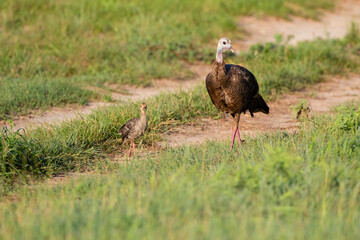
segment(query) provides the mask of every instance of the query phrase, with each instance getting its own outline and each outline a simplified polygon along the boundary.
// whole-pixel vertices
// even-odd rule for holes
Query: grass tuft
[[[45,110],[53,106],[61,106],[73,103],[82,104],[86,104],[90,97],[96,95],[92,92],[84,89],[75,84],[74,81],[70,81],[65,79],[57,79],[55,82],[54,79],[40,78],[23,80],[16,78],[10,78],[0,79],[1,88],[0,89],[0,120],[11,118],[15,115],[27,115],[31,109],[40,109]]]

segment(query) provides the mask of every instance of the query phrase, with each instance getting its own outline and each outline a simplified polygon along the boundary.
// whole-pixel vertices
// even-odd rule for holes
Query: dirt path
[[[244,138],[267,132],[283,130],[286,131],[295,131],[299,123],[294,117],[290,107],[298,104],[300,99],[307,100],[311,111],[310,114],[328,112],[332,108],[346,102],[354,100],[358,102],[360,94],[360,76],[352,76],[348,79],[332,79],[326,82],[315,85],[294,93],[284,95],[276,101],[269,104],[270,110],[270,115],[258,113],[252,119],[249,114],[241,115],[240,131]],[[208,118],[200,119],[194,123],[182,125],[174,129],[170,132],[163,136],[165,140],[162,146],[175,147],[184,144],[197,144],[209,140],[219,140],[230,139],[232,131],[231,129],[233,121],[231,116],[227,115],[223,119],[215,120]]]
[[[274,35],[279,34],[284,35],[285,37],[290,35],[294,37],[289,42],[289,44],[295,44],[300,41],[311,40],[318,38],[341,38],[345,36],[349,30],[352,22],[360,26],[360,0],[339,0],[338,4],[333,12],[324,12],[319,21],[297,17],[292,17],[290,21],[273,17],[264,17],[262,20],[251,16],[249,17],[242,17],[239,21],[239,27],[246,30],[250,34],[243,40],[236,42],[238,49],[248,49],[253,43],[262,43],[272,41],[274,41]]]
[[[114,102],[91,102],[84,106],[72,105],[62,108],[58,107],[54,107],[47,111],[43,112],[37,112],[24,116],[13,118],[14,132],[20,128],[28,129],[27,128],[35,127],[46,124],[52,124],[75,118],[80,115],[86,115],[91,113],[95,109],[97,109],[115,104],[120,104],[129,101],[136,101],[148,98],[159,94],[162,92],[174,92],[179,91],[180,88],[185,91],[190,89],[200,82],[201,82],[204,77],[210,70],[210,66],[206,65],[203,63],[199,63],[188,67],[195,73],[195,77],[185,81],[162,79],[153,81],[153,87],[141,88],[130,86],[121,86],[121,92],[130,93],[128,94],[120,93],[116,92],[111,95]],[[10,126],[9,122],[0,121],[0,126]]]
[[[113,104],[120,104],[129,101],[135,101],[148,98],[159,94],[164,91],[169,92],[174,92],[180,89],[187,90],[191,88],[198,83],[201,82],[198,77],[187,81],[161,80],[154,81],[154,87],[142,88],[138,88],[130,86],[126,86],[122,87],[122,90],[131,94],[112,93],[112,98],[115,102],[91,102],[84,106],[70,105],[64,108],[54,107],[47,111],[43,112],[37,112],[24,116],[14,118],[13,122],[14,126],[13,130],[15,131],[21,128],[27,129],[28,128],[35,127],[46,124],[51,124],[61,122],[69,119],[73,119],[80,115],[85,115],[90,114],[93,110],[112,105]],[[10,126],[9,122],[0,121],[0,126]]]
[[[239,20],[239,26],[244,29],[249,33],[243,40],[234,42],[235,49],[245,50],[251,45],[260,42],[273,41],[275,34],[292,35],[295,37],[289,42],[295,45],[298,41],[315,39],[317,37],[329,37],[340,38],[344,36],[349,28],[351,22],[357,22],[360,26],[360,0],[341,0],[336,10],[331,13],[324,13],[320,21],[308,20],[296,17],[289,21],[272,17],[267,17],[263,19],[259,19],[252,17],[244,17]],[[195,85],[202,81],[210,70],[210,65],[200,64],[188,66],[196,75],[196,77],[185,81],[165,80],[163,79],[154,81],[154,87],[146,88],[125,87],[125,89],[130,95],[116,93],[112,96],[116,101],[115,105],[125,101],[133,101],[153,96],[158,94],[163,91],[176,91],[181,87],[183,90],[190,89]],[[65,120],[74,118],[78,115],[90,114],[93,109],[104,107],[115,103],[92,102],[85,106],[70,106],[66,108],[53,108],[45,112],[18,118],[14,120],[14,129],[33,127],[48,123],[60,122]],[[0,122],[0,126],[9,125],[5,122]]]

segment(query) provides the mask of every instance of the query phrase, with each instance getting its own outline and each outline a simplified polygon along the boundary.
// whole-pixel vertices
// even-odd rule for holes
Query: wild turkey
[[[144,134],[146,129],[147,129],[147,125],[146,112],[147,106],[145,103],[141,103],[140,105],[141,115],[140,113],[140,118],[135,118],[131,119],[124,124],[120,129],[119,132],[122,136],[122,138],[123,142],[129,140],[130,140],[130,144],[129,155],[130,158],[132,148],[133,148],[135,152],[135,145],[134,140]]]
[[[238,139],[241,145],[243,141],[240,137],[240,133],[238,128],[240,119],[240,114],[243,113],[245,114],[248,109],[252,118],[256,112],[269,113],[269,108],[262,97],[259,93],[259,87],[255,76],[248,70],[242,66],[229,64],[225,64],[223,58],[222,53],[228,50],[234,52],[230,39],[225,38],[221,38],[218,43],[216,59],[213,63],[212,70],[206,77],[206,87],[213,104],[220,110],[231,114],[234,119],[234,124],[235,128],[232,137],[231,148],[232,150],[235,137],[238,133]]]

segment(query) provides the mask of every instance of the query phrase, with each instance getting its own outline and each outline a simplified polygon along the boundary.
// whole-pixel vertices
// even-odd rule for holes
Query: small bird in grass
[[[241,141],[239,129],[240,114],[244,113],[248,110],[252,118],[256,112],[261,112],[267,114],[269,113],[269,108],[259,92],[259,87],[256,78],[250,71],[243,67],[238,65],[225,64],[222,53],[228,50],[234,52],[231,41],[226,38],[221,38],[218,43],[216,59],[213,63],[212,70],[206,77],[206,87],[213,104],[220,110],[231,114],[234,119],[234,131],[232,135],[231,149],[232,149],[236,135],[238,136],[239,143],[242,144],[243,140]]]
[[[124,124],[120,129],[119,132],[122,136],[122,141],[130,140],[129,158],[131,155],[131,151],[133,147],[134,151],[135,151],[135,145],[134,140],[144,134],[147,128],[147,123],[146,112],[147,106],[145,103],[141,103],[140,106],[141,113],[140,114],[140,118],[135,118],[131,119]]]

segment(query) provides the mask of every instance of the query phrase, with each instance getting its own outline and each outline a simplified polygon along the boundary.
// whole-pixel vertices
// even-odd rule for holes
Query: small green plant
[[[112,96],[108,94],[104,94],[102,97],[103,101],[106,102],[113,102]]]
[[[290,107],[292,111],[293,117],[297,119],[299,119],[301,117],[309,117],[310,111],[311,111],[309,106],[308,105],[308,101],[303,99],[300,99],[298,104],[294,106],[293,105]]]
[[[359,27],[355,22],[352,22],[349,30],[346,36],[345,37],[345,41],[351,44],[359,44],[359,43],[358,39],[360,38]]]
[[[336,109],[338,113],[335,121],[332,122],[329,126],[329,130],[332,132],[342,131],[355,133],[356,132],[360,130],[360,107],[353,106],[349,105],[351,106],[341,106]]]

